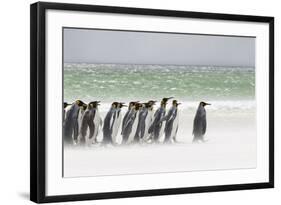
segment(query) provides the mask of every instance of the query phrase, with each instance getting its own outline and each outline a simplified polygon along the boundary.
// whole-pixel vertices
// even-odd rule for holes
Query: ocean
[[[66,63],[64,66],[64,97],[66,101],[73,101],[78,98],[87,101],[97,100],[108,101],[122,101],[150,99],[159,99],[171,96],[187,101],[213,100],[217,101],[224,100],[254,100],[255,96],[255,69],[251,67],[226,67],[204,66],[187,66],[165,65],[132,65],[110,64],[74,64]]]

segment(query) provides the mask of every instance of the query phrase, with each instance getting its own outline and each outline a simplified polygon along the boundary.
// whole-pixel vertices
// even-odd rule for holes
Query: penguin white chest
[[[151,124],[152,124],[153,118],[153,112],[152,111],[148,111],[147,116],[145,120],[145,128],[144,137],[147,137],[148,133],[148,130]]]
[[[137,112],[136,115],[134,122],[132,126],[132,129],[130,134],[128,138],[128,141],[129,143],[133,141],[137,130],[139,118],[139,112]]]
[[[78,120],[77,118],[78,122],[78,127],[80,131],[82,123],[83,115],[85,111],[80,109],[78,115]]]
[[[98,111],[99,110],[97,110],[94,117],[94,120],[93,120],[95,128],[94,133],[94,137],[92,138],[96,138],[96,137],[98,134],[100,126],[100,122],[99,124],[100,120],[100,115]]]
[[[121,121],[122,116],[121,114],[121,110],[118,117],[117,115],[113,126],[112,135],[113,142],[116,142],[116,140],[119,128]]]
[[[179,119],[179,115],[178,112],[173,122],[172,132],[171,133],[171,137],[174,138],[176,137],[178,127]]]
[[[164,131],[166,123],[166,121],[163,121],[161,125],[161,128],[159,134],[159,141],[163,141],[164,139]]]

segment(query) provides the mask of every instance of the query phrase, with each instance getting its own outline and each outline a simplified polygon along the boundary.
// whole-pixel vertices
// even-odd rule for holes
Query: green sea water
[[[97,100],[108,101],[118,101],[152,99],[159,99],[172,96],[184,100],[196,101],[201,100],[254,100],[255,96],[255,69],[251,67],[226,67],[204,66],[186,66],[164,65],[132,65],[110,64],[74,64],[66,63],[64,66],[64,100],[70,102],[76,99],[81,99],[87,101]]]

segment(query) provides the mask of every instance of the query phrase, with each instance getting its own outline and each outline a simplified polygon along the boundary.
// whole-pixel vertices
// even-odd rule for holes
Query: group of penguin
[[[99,109],[100,101],[93,101],[87,104],[80,100],[77,100],[71,104],[64,102],[63,125],[64,142],[69,145],[77,144],[84,145],[98,144],[97,136],[101,130],[103,134],[102,140],[100,143],[104,145],[110,144],[115,145],[117,144],[117,134],[121,128],[121,132],[122,140],[121,144],[148,143],[159,143],[161,138],[164,137],[163,143],[168,143],[177,142],[176,137],[179,125],[179,114],[178,107],[181,103],[174,99],[170,108],[167,112],[166,108],[168,101],[174,97],[170,97],[168,98],[163,98],[160,103],[160,107],[154,112],[154,106],[157,101],[151,100],[144,103],[137,101],[130,102],[128,106],[121,102],[113,102],[104,119],[102,119],[99,113]],[[204,135],[207,127],[205,106],[211,104],[203,102],[200,102],[193,122],[193,142],[204,142]],[[122,119],[121,109],[125,107],[129,107]]]

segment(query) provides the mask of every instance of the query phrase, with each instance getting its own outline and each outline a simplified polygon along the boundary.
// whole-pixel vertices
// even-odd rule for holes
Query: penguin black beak
[[[212,105],[209,103],[205,103],[205,105]]]
[[[155,105],[157,101],[156,101],[151,100],[147,102],[150,103],[148,104]]]

